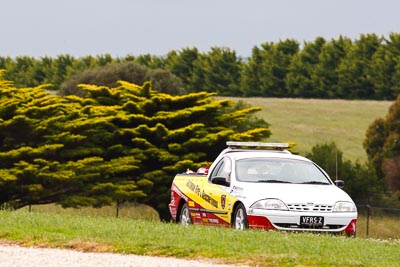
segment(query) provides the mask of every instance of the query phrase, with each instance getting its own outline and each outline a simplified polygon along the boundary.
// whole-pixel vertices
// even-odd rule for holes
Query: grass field
[[[357,226],[357,237],[359,238],[390,239],[395,239],[400,240],[400,230],[398,226],[400,215],[396,216],[383,215],[376,211],[372,212],[369,219],[368,230],[368,236],[367,233],[367,225],[366,210],[359,210],[359,216]],[[20,212],[28,212],[30,211],[35,213],[76,215],[94,217],[101,217],[116,218],[116,206],[107,206],[100,208],[84,207],[76,209],[77,208],[62,208],[61,206],[53,204],[47,204],[45,205],[34,205],[30,208],[27,206],[17,211]],[[120,207],[118,218],[125,219],[130,219],[150,221],[155,222],[159,221],[158,213],[155,210],[148,206],[140,204],[127,204]]]
[[[303,155],[307,152],[311,151],[312,147],[317,144],[334,141],[342,152],[345,158],[354,161],[358,159],[363,163],[366,159],[366,155],[362,145],[368,126],[378,117],[385,117],[389,107],[394,101],[339,100],[303,99],[277,98],[227,98],[235,101],[242,100],[252,105],[261,107],[262,111],[256,114],[271,124],[270,128],[273,136],[268,141],[275,142],[287,142],[292,141],[297,143],[297,150]]]
[[[26,206],[19,211],[43,213],[58,214],[79,215],[95,217],[117,217],[117,213],[116,206],[106,206],[99,208],[88,207],[74,208],[63,208],[59,205],[53,204],[46,204],[42,205],[38,205]],[[149,206],[142,204],[123,204],[119,209],[118,214],[118,218],[133,219],[137,219],[151,221],[160,221],[157,211]]]
[[[142,255],[165,256],[194,259],[207,259],[220,263],[245,264],[255,266],[400,266],[400,241],[386,241],[356,238],[356,239],[339,236],[258,231],[254,230],[244,231],[239,231],[217,227],[191,226],[187,228],[176,224],[130,219],[96,216],[92,216],[31,212],[19,210],[14,212],[0,211],[0,240],[5,240],[25,246],[37,246],[70,248],[86,251],[111,252]]]

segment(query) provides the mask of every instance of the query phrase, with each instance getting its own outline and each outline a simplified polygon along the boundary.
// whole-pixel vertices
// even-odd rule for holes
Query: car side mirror
[[[344,188],[344,181],[342,180],[335,180],[335,185],[340,188]]]
[[[230,182],[228,181],[227,180],[225,177],[214,177],[211,179],[211,183],[225,186],[229,187],[230,186]]]

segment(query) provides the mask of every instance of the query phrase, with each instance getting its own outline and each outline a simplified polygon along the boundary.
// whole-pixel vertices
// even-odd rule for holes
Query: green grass
[[[359,216],[357,226],[357,237],[361,238],[390,239],[400,239],[400,230],[398,227],[399,216],[392,216],[379,214],[379,212],[371,212],[369,224],[368,235],[367,234],[367,221],[365,212],[364,210],[359,212]],[[99,208],[88,207],[76,208],[62,208],[61,206],[54,204],[47,204],[45,205],[34,205],[30,207],[31,212],[51,214],[58,214],[77,215],[93,217],[116,217],[116,206],[106,206]],[[120,207],[118,218],[127,219],[131,219],[151,221],[159,221],[159,217],[157,211],[146,205],[142,204],[125,204]],[[23,211],[28,213],[29,207],[27,206],[17,211],[19,212]]]
[[[46,204],[44,205],[38,205],[26,206],[20,209],[22,211],[29,211],[43,213],[63,214],[76,215],[80,215],[100,217],[117,217],[117,213],[116,206],[106,206],[99,208],[88,207],[74,208],[63,208],[59,205],[53,204]],[[156,210],[147,205],[136,203],[138,204],[131,204],[127,203],[120,206],[118,213],[118,218],[125,218],[146,220],[155,221],[159,221],[159,216]]]
[[[390,239],[400,239],[400,229],[398,228],[399,216],[392,216],[379,214],[379,212],[371,212],[367,237],[367,221],[365,211],[360,212],[357,225],[357,237],[361,238]],[[116,206],[105,206],[101,208],[86,207],[78,208],[62,208],[61,206],[54,204],[47,204],[45,205],[33,205],[30,210],[35,213],[58,214],[77,215],[93,217],[116,217]],[[146,205],[142,204],[127,204],[120,207],[118,218],[127,219],[131,219],[151,221],[159,221],[159,217],[157,211]],[[17,211],[29,212],[29,207],[27,206]]]
[[[258,231],[254,230],[240,231],[216,227],[194,226],[187,228],[174,224],[149,221],[108,217],[97,217],[78,215],[17,211],[0,211],[0,240],[8,240],[22,245],[70,248],[88,251],[113,252],[130,254],[160,256],[168,256],[192,259],[208,259],[214,262],[224,263],[247,264],[255,266],[400,266],[400,241],[383,241],[368,239],[355,239],[338,236]]]
[[[362,146],[368,126],[378,117],[385,117],[389,107],[394,101],[339,100],[303,99],[277,98],[226,98],[235,101],[242,100],[254,106],[262,107],[262,111],[256,114],[271,124],[271,128],[272,135],[269,141],[274,142],[287,142],[292,141],[297,143],[296,149],[303,155],[307,152],[311,151],[311,148],[317,144],[334,141],[343,153],[345,158],[353,161],[358,160],[363,162],[367,159],[365,151]]]

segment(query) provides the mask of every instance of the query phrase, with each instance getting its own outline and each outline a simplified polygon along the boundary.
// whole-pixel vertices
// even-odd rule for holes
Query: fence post
[[[369,227],[370,211],[370,205],[368,204],[366,205],[367,211],[367,218],[366,233],[366,238],[368,238],[369,232]]]
[[[118,200],[116,203],[116,218],[119,218],[119,212],[120,204]]]

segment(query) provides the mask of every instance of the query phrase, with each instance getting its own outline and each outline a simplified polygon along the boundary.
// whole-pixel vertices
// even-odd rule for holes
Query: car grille
[[[332,212],[333,208],[333,205],[317,204],[289,204],[287,205],[290,211],[309,212]]]

